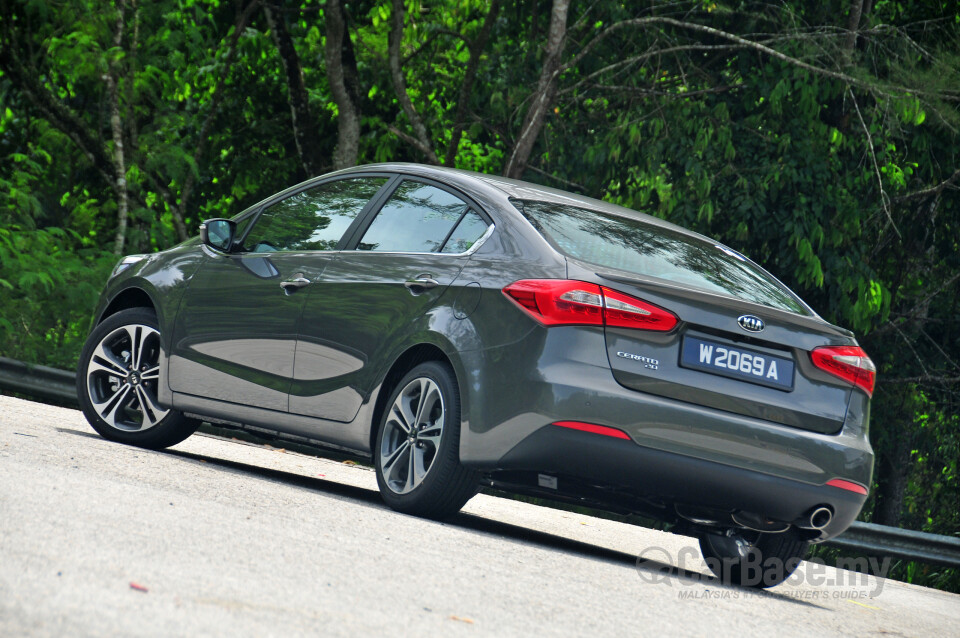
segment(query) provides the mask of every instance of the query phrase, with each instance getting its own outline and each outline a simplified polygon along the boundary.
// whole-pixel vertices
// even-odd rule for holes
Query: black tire
[[[478,491],[478,475],[462,466],[459,460],[459,449],[461,418],[458,386],[452,369],[442,362],[429,361],[418,365],[405,375],[392,391],[379,424],[374,451],[374,464],[381,496],[388,506],[397,511],[438,520],[454,514]],[[433,392],[439,392],[443,422],[440,427],[439,443],[434,445],[432,432],[436,429],[436,416],[439,412]],[[412,419],[394,409],[409,399],[409,410],[417,409],[417,415]],[[415,477],[418,466],[416,458],[425,469],[418,483]],[[410,430],[405,430],[401,421],[414,423]]]
[[[702,555],[711,571],[725,583],[744,587],[767,588],[781,584],[794,572],[807,553],[809,543],[803,540],[792,529],[778,534],[752,532],[745,530],[730,530],[726,533],[702,533],[699,540]]]
[[[77,390],[81,410],[93,429],[106,439],[149,449],[161,449],[180,443],[195,432],[200,423],[174,410],[167,410],[156,404],[159,354],[159,326],[155,312],[147,308],[134,308],[121,311],[103,320],[90,334],[80,355],[77,373]],[[139,364],[135,374],[132,369],[134,361]]]

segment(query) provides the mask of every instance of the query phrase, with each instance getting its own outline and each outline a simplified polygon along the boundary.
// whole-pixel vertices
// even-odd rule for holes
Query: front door
[[[169,383],[174,392],[286,412],[300,316],[310,288],[337,254],[338,244],[384,184],[387,177],[362,177],[324,182],[290,194],[266,205],[230,253],[220,253],[204,246],[207,256],[197,273],[192,277],[178,312],[169,367]]]

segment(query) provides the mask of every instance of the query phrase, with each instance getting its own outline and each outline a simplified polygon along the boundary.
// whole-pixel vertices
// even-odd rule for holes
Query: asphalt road
[[[371,469],[199,435],[167,451],[151,452],[110,443],[94,435],[79,412],[0,396],[0,636],[343,635],[548,635],[859,636],[960,636],[960,596],[807,564],[803,577],[763,593],[724,586],[710,578],[692,539],[480,494],[457,517],[443,524],[393,513],[381,503]]]

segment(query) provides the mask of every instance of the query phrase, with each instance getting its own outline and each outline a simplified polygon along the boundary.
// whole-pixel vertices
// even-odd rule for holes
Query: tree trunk
[[[903,445],[898,445],[895,458],[885,459],[880,468],[882,479],[879,483],[877,496],[878,504],[873,517],[873,523],[899,528],[905,499],[907,483],[907,475],[906,471],[909,466],[909,446],[904,442],[899,442]]]
[[[877,469],[878,485],[876,497],[877,503],[873,516],[874,523],[896,527],[900,525],[905,500],[910,464],[910,457],[914,444],[912,432],[915,426],[911,421],[914,411],[911,398],[914,388],[906,385],[894,390],[891,386],[889,390],[897,394],[888,395],[882,404],[893,414],[900,415],[885,422],[890,431],[885,431],[878,442],[878,465]]]
[[[112,58],[108,64],[108,72],[103,74],[102,78],[107,84],[110,114],[110,125],[113,143],[114,188],[117,199],[117,227],[113,251],[117,255],[122,255],[124,251],[129,212],[129,196],[126,179],[126,165],[124,151],[124,137],[123,124],[120,114],[120,106],[118,80],[119,76],[117,63]],[[124,12],[126,8],[125,0],[121,0],[118,4],[113,47],[121,47],[124,29]]]
[[[561,67],[561,59],[566,37],[567,18],[570,0],[554,0],[552,8],[545,55],[541,72],[537,87],[530,99],[531,104],[525,116],[520,132],[503,170],[504,176],[518,179],[522,177],[530,158],[533,148],[545,122],[546,116],[557,90],[557,80]]]
[[[333,97],[338,109],[338,137],[333,161],[335,170],[355,166],[358,160],[360,129],[360,110],[356,63],[351,44],[343,7],[340,0],[330,0],[325,8],[326,26],[326,39],[325,54],[327,75]]]
[[[133,15],[133,26],[129,44],[127,57],[128,63],[126,82],[126,101],[125,122],[127,130],[128,147],[129,151],[128,156],[138,155],[138,127],[135,113],[136,95],[137,54],[139,43],[140,10],[136,0],[130,0],[130,4]]]
[[[114,146],[113,157],[115,175],[114,188],[117,198],[117,229],[114,242],[113,252],[117,255],[123,254],[129,213],[129,197],[126,180],[126,171],[123,140],[123,129],[119,109],[118,90],[114,79],[110,73],[103,75],[108,86],[110,106],[110,123]]]
[[[284,16],[275,11],[267,4],[263,4],[263,10],[284,69],[288,91],[287,98],[290,109],[294,136],[300,162],[307,178],[324,172],[320,158],[320,141],[318,137],[316,125],[310,111],[308,96],[304,81],[302,67],[292,38],[286,26]]]
[[[850,3],[847,27],[847,33],[845,37],[843,47],[844,65],[848,67],[852,60],[852,55],[856,45],[859,26],[863,9],[864,0],[851,0]]]
[[[438,165],[439,161],[434,151],[425,127],[408,94],[401,59],[401,48],[405,15],[404,0],[393,0],[392,13],[392,27],[389,34],[388,43],[389,70],[394,88],[403,110],[413,129],[414,136],[401,135],[401,137],[413,145],[425,155],[428,163]],[[395,134],[400,132],[394,129]]]

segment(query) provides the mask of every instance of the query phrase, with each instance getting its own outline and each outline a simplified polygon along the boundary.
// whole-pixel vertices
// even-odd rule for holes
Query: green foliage
[[[77,233],[56,227],[34,230],[13,226],[0,229],[0,307],[4,308],[0,320],[0,355],[66,369],[73,369],[90,325],[90,317],[102,286],[116,259],[108,252],[93,248],[83,248]]]

